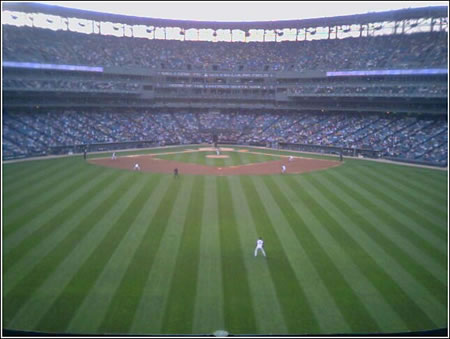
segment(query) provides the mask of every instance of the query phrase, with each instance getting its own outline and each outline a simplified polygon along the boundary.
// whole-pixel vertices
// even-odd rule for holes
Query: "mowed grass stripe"
[[[218,205],[218,198],[216,188],[217,177],[213,176],[205,176],[205,182],[203,212],[201,227],[198,272],[193,326],[192,333],[197,334],[207,334],[224,328],[224,302],[222,281],[221,262],[221,252],[219,234]]]
[[[420,196],[426,200],[421,202],[431,211],[441,217],[445,217],[447,214],[447,208],[448,206],[447,201],[448,195],[447,178],[441,175],[437,175],[436,171],[430,170],[426,173],[424,173],[418,178],[410,175],[411,170],[407,171],[405,170],[401,172],[392,170],[389,166],[383,166],[376,169],[376,174],[393,183],[398,187],[415,196]],[[429,186],[427,182],[423,180],[425,176],[428,177],[432,177],[441,182],[436,186]]]
[[[146,176],[140,173],[132,176],[140,183],[140,190],[130,199],[127,207],[123,212],[115,223],[111,227],[106,235],[98,244],[87,260],[82,265],[52,305],[39,322],[38,328],[42,330],[57,331],[64,331],[68,325],[76,311],[81,304],[115,250],[120,242],[129,230],[129,226],[133,223],[138,213],[142,208],[148,194],[154,187],[157,181],[158,176]],[[64,308],[64,312],[60,311]]]
[[[35,174],[41,174],[41,176],[31,180],[31,176],[24,178],[14,178],[8,181],[4,179],[3,182],[4,186],[3,187],[3,206],[6,216],[9,222],[16,214],[21,215],[21,210],[15,211],[18,207],[22,207],[28,205],[36,204],[35,200],[30,198],[35,194],[39,194],[40,199],[54,189],[57,189],[60,184],[68,177],[72,177],[77,173],[81,172],[82,164],[75,164],[75,166],[67,166],[71,162],[66,158],[55,163],[65,168],[61,169],[57,168],[53,174],[54,168],[49,165],[49,162],[45,161],[40,162],[48,165]],[[21,165],[27,165],[31,167],[36,161],[32,162],[27,162]],[[15,183],[24,184],[20,187],[11,188]],[[12,168],[6,167],[10,172]]]
[[[437,220],[447,219],[447,197],[440,199],[435,199],[425,191],[419,188],[427,187],[425,183],[420,183],[415,186],[409,185],[407,181],[406,182],[397,177],[391,176],[391,172],[386,173],[377,171],[377,175],[382,175],[383,179],[388,181],[392,185],[396,186],[397,192],[407,197],[410,202],[414,203],[415,208],[418,208],[418,211],[426,213],[427,217],[431,217]],[[447,193],[446,181],[443,177],[442,186],[440,191]]]
[[[271,156],[263,154],[252,154],[256,157],[257,161],[262,162],[274,161],[282,159],[278,156]]]
[[[416,191],[411,194],[406,192],[395,182],[387,180],[378,173],[374,173],[369,169],[360,171],[361,175],[366,178],[371,179],[371,183],[380,187],[390,188],[388,193],[390,198],[394,201],[401,203],[399,211],[409,215],[421,225],[426,226],[427,230],[433,233],[440,238],[445,238],[447,235],[446,218],[447,214],[442,215],[442,213],[436,218],[430,215],[427,215],[426,206],[423,201],[423,198],[419,198]],[[441,201],[441,206],[446,205],[446,201]],[[436,217],[436,210],[435,212],[434,211]]]
[[[190,195],[193,188],[193,181],[195,176],[184,176],[177,179],[173,178],[175,187],[180,186],[177,194],[173,197],[173,202],[168,203],[171,210],[162,223],[155,218],[151,221],[165,229],[156,252],[152,258],[152,267],[142,287],[138,285],[140,289],[140,295],[129,332],[139,334],[157,334],[162,333],[162,323],[169,296],[171,283],[173,279],[176,261],[181,241],[182,229],[186,218]],[[142,251],[149,250],[144,247]],[[153,236],[149,234],[149,239]],[[142,280],[138,282],[142,285]]]
[[[174,273],[175,260],[181,239],[181,228],[184,223],[190,195],[193,183],[193,176],[181,175],[177,178],[170,175],[166,175],[174,181],[171,185],[176,192],[170,198],[170,202],[164,203],[170,211],[166,211],[163,206],[157,211],[162,214],[161,220],[156,216],[152,219],[150,228],[154,225],[163,232],[155,245],[155,249],[151,253],[151,257],[146,257],[150,264],[146,277],[139,281],[141,290],[140,299],[136,301],[136,307],[134,311],[133,316],[130,320],[129,329],[129,333],[160,333],[162,318],[166,305],[170,283]],[[146,242],[152,244],[153,242],[153,237],[151,233],[146,233]],[[189,153],[189,160],[198,158],[199,153]],[[173,157],[177,161],[184,155],[180,153]],[[141,251],[142,255],[147,255],[146,248],[142,246]],[[106,317],[103,322],[107,321]]]
[[[267,261],[267,257],[263,258],[261,253],[259,257],[254,257],[254,250],[259,234],[255,224],[254,215],[247,202],[248,198],[242,188],[241,181],[239,176],[229,176],[227,178],[230,188],[236,220],[238,220],[237,229],[239,236],[241,249],[244,254],[243,260],[248,277],[249,285],[257,327],[257,333],[266,334],[287,333],[288,329],[284,319],[274,283],[272,280]]]
[[[47,177],[66,172],[68,165],[71,169],[81,168],[82,163],[70,161],[69,159],[52,159],[50,160],[46,160],[28,161],[17,163],[3,165],[3,180],[4,186],[2,191],[6,194],[14,194],[14,192],[22,191],[25,188]]]
[[[405,237],[397,232],[396,229],[390,226],[391,222],[390,219],[385,218],[386,214],[379,213],[377,206],[359,193],[328,173],[321,173],[320,180],[325,184],[327,188],[338,194],[350,207],[345,213],[351,216],[366,233],[371,236],[373,240],[380,244],[384,249],[388,253],[401,265],[406,269],[411,271],[410,273],[417,276],[427,276],[430,274],[434,277],[426,278],[427,282],[437,280],[445,285],[447,284],[447,276],[445,268],[439,265],[431,258],[414,245]]]
[[[359,295],[357,287],[362,282],[349,279],[349,269],[343,269],[336,260],[342,257],[340,253],[328,238],[323,235],[324,229],[321,218],[316,218],[311,214],[309,203],[304,201],[303,192],[297,187],[293,187],[291,182],[287,180],[290,176],[266,176],[265,183],[272,194],[279,207],[286,217],[293,231],[309,259],[314,265],[320,277],[339,310],[352,332],[367,333],[379,332],[381,328],[376,320],[377,314],[373,315],[364,301],[364,295]],[[365,284],[365,288],[370,291],[373,287]]]
[[[162,333],[192,333],[193,327],[194,311],[197,288],[197,280],[199,265],[200,238],[204,203],[204,198],[205,180],[203,176],[195,176],[192,190],[190,195],[186,218],[183,227],[180,247],[177,258],[174,274],[170,288],[167,304],[162,323]]]
[[[109,333],[117,332],[124,333],[154,333],[154,329],[147,327],[145,321],[137,326],[133,326],[133,322],[139,317],[139,305],[143,305],[143,307],[155,307],[152,300],[146,299],[146,289],[151,288],[148,283],[149,275],[155,264],[157,259],[157,254],[160,250],[162,237],[168,232],[168,227],[169,219],[176,205],[176,201],[182,185],[182,181],[181,176],[177,179],[166,176],[170,180],[166,184],[168,187],[148,222],[146,229],[129,265],[103,318],[98,327],[99,332],[105,331]],[[118,324],[113,323],[118,320]]]
[[[161,155],[154,157],[157,158],[167,160],[183,162],[189,162],[190,157],[190,153],[187,153],[181,152],[177,154],[169,154]]]
[[[157,185],[149,194],[144,206],[139,212],[129,231],[116,249],[94,285],[90,290],[84,301],[75,314],[67,327],[67,332],[72,333],[96,333],[107,312],[112,302],[116,298],[123,298],[123,296],[118,294],[124,292],[121,288],[121,283],[130,272],[130,267],[134,265],[140,265],[141,272],[144,266],[143,263],[143,256],[138,256],[137,249],[150,245],[146,241],[145,234],[154,231],[149,229],[150,222],[153,218],[158,208],[170,185],[172,178],[166,175],[158,175],[158,181]],[[126,303],[121,305],[121,312],[127,312]]]
[[[239,165],[240,163],[240,159],[235,153],[231,152],[226,152],[226,155],[230,156],[228,157],[230,158],[218,159],[215,160],[220,160],[220,163],[217,163],[216,166],[221,167]]]
[[[416,183],[420,183],[422,185],[420,187],[431,195],[436,195],[441,196],[442,192],[442,182],[447,180],[446,179],[449,171],[445,171],[415,167],[405,166],[397,166],[393,172],[392,170],[392,175],[404,180],[410,180],[406,183],[415,186]],[[386,171],[385,166],[379,166],[383,172]]]
[[[421,190],[425,195],[429,196],[438,201],[446,198],[442,189],[442,182],[446,180],[447,174],[448,172],[444,171],[401,165],[389,164],[389,165],[365,161],[363,162],[358,162],[354,161],[353,167],[359,167],[379,169],[381,175],[386,172],[390,172],[390,176],[403,181],[406,185]]]
[[[250,334],[257,333],[257,327],[250,290],[248,278],[240,243],[239,234],[237,230],[238,224],[233,207],[232,198],[228,182],[226,177],[218,177],[217,182],[217,186],[219,209],[220,246],[222,254],[222,268],[224,304],[225,328],[229,333]]]
[[[320,333],[320,326],[313,312],[305,292],[296,277],[295,273],[290,264],[282,247],[281,242],[274,229],[278,225],[273,225],[269,216],[270,208],[266,210],[261,197],[257,191],[251,177],[240,177],[240,183],[245,193],[246,200],[251,212],[252,219],[252,223],[256,229],[256,233],[264,238],[266,242],[266,250],[268,258],[264,263],[267,267],[270,277],[253,277],[258,284],[263,284],[268,286],[274,288],[277,299],[277,305],[282,315],[288,331],[278,332],[274,332],[279,334],[292,333]],[[263,307],[262,303],[256,301],[256,307]],[[269,313],[268,315],[278,322],[275,315]],[[260,319],[264,322],[270,323],[270,319]],[[267,298],[261,293],[262,300]]]
[[[256,158],[250,154],[243,155],[242,153],[234,152],[232,153],[235,160],[235,165],[243,165],[258,162],[254,159]]]
[[[243,165],[248,164],[260,162],[262,157],[260,157],[254,154],[248,153],[244,155],[243,153],[236,153],[238,152],[234,153],[234,154],[238,160],[237,161],[239,165]]]
[[[383,187],[384,191],[379,190],[371,183],[363,179],[356,170],[350,169],[345,173],[346,177],[345,182],[375,203],[379,208],[380,213],[389,214],[396,222],[391,225],[406,235],[417,246],[434,258],[443,265],[447,265],[447,247],[446,240],[437,237],[413,219],[408,213],[410,209],[406,209],[397,201],[389,197],[391,190],[387,187]],[[335,174],[340,176],[343,173],[341,172]]]
[[[11,183],[15,183],[19,179],[28,177],[33,174],[40,171],[48,166],[48,161],[19,161],[17,162],[13,162],[11,163],[7,162],[3,162],[3,180]]]
[[[3,207],[8,216],[13,215],[14,217],[13,211],[18,208],[22,208],[36,201],[34,199],[54,188],[68,177],[71,177],[83,168],[80,166],[64,166],[64,168],[54,168],[47,164],[47,166],[42,167],[39,172],[35,172],[36,176],[33,176],[34,180],[30,180],[30,177],[26,177],[26,183],[21,187],[17,187],[13,189],[9,189],[12,185],[9,183],[23,182],[23,178],[19,176],[12,178],[3,180],[4,186],[4,196]],[[58,165],[61,165],[68,161],[60,160]],[[41,161],[45,164],[47,162]]]
[[[40,219],[44,217],[50,217],[61,212],[61,205],[71,200],[74,195],[87,187],[91,178],[94,177],[94,173],[98,172],[94,168],[81,171],[71,177],[66,177],[65,181],[56,186],[55,190],[50,189],[46,192],[43,192],[39,200],[29,209],[13,219],[9,218],[7,213],[5,210],[5,217],[3,227],[3,236],[5,240],[9,240],[8,238],[19,232],[21,235],[28,231],[28,224],[32,222],[36,223],[36,219]]]
[[[92,213],[105,199],[104,195],[114,193],[113,182],[123,182],[124,176],[117,173],[111,173],[111,175],[104,178],[101,182],[97,184],[95,194],[87,196],[85,205],[81,207],[56,228],[49,232],[46,237],[19,259],[15,260],[11,268],[8,268],[7,272],[4,276],[4,294],[9,293],[10,289],[13,287],[38,264],[58,247],[64,242],[63,249],[68,250],[73,247],[73,241],[71,248],[67,243],[68,239],[72,239],[72,234],[79,234],[86,216]],[[62,258],[61,252],[57,252],[59,257]],[[43,265],[47,267],[50,265]]]
[[[346,192],[363,205],[370,214],[376,216],[375,220],[381,225],[380,227],[389,229],[388,233],[394,233],[398,243],[404,244],[404,247],[412,247],[411,250],[415,251],[424,257],[427,262],[434,262],[434,266],[439,264],[441,270],[447,267],[447,262],[433,247],[428,245],[421,237],[410,231],[408,227],[403,220],[391,213],[384,204],[374,197],[369,194],[363,187],[354,183],[353,179],[342,175],[342,173],[337,171],[329,171],[325,174],[325,177],[329,176],[332,181],[341,191]]]
[[[401,294],[396,293],[384,276],[389,276],[395,284],[401,290],[421,309],[432,319],[436,320],[445,313],[446,297],[446,284],[442,283],[426,271],[420,270],[418,274],[414,275],[414,271],[407,269],[409,268],[398,264],[395,257],[387,255],[385,249],[383,242],[376,243],[371,236],[362,230],[370,223],[366,220],[351,212],[353,208],[339,197],[341,193],[336,194],[321,183],[321,176],[316,180],[316,175],[311,175],[309,181],[304,185],[312,185],[308,190],[314,195],[320,197],[321,204],[331,216],[340,221],[340,225],[342,230],[365,250],[371,260],[363,260],[364,256],[362,255],[356,257],[361,259],[361,266],[370,267],[372,259],[377,265],[377,267],[371,267],[369,271],[375,271],[373,276],[378,275],[377,269],[383,272],[379,275],[382,281],[377,280],[380,292],[402,318],[406,324],[411,314],[401,314],[404,308],[410,309],[411,305],[405,304]],[[409,263],[413,263],[412,259],[405,256]],[[412,264],[414,268],[420,268],[416,264]],[[426,283],[425,287],[421,282]],[[376,228],[372,225],[372,230]],[[388,294],[389,290],[393,293]],[[409,303],[408,298],[405,302]]]
[[[318,321],[319,328],[316,333],[349,333],[351,329],[345,320],[316,269],[314,262],[314,258],[309,258],[302,246],[293,230],[297,225],[293,217],[285,215],[278,204],[275,196],[278,192],[272,192],[266,184],[268,177],[263,177],[254,177],[255,187],[261,197],[261,201],[264,206],[273,229],[279,239],[282,250],[287,258],[296,278],[298,286],[303,291],[306,301],[303,303],[310,307],[314,317]],[[303,334],[306,333],[305,328],[311,325],[305,326],[303,318],[294,316],[300,310],[295,310],[295,312],[289,312],[286,321],[289,326],[289,333]],[[278,253],[273,251],[270,244],[273,241],[263,232],[266,241],[270,256],[269,261],[273,261],[277,264]],[[290,293],[289,289],[280,291],[291,298],[290,304],[296,304],[298,294]],[[281,271],[279,279],[285,275]]]
[[[89,235],[90,230],[96,225],[97,219],[101,217],[103,211],[107,211],[107,209],[112,207],[115,201],[131,183],[134,178],[130,178],[126,181],[121,183],[117,190],[108,197],[104,197],[104,203],[96,210],[81,220],[75,229],[39,262],[35,264],[30,272],[14,286],[12,290],[5,295],[4,302],[5,318],[12,320],[21,307],[25,309],[17,318],[19,324],[29,318],[35,319],[39,317],[40,312],[45,309],[43,302],[36,306],[40,307],[35,312],[31,311],[27,312],[26,307],[21,306],[28,302],[31,302],[33,298],[38,298],[38,291],[47,279],[50,279],[53,272],[60,271],[64,261],[68,256],[76,250],[78,244]],[[21,327],[24,329],[34,329],[29,323],[25,322],[28,327]],[[73,269],[68,264],[62,267]],[[49,293],[46,289],[42,293]],[[50,293],[55,293],[55,291],[50,291]],[[62,285],[53,285],[57,287]]]
[[[58,213],[52,215],[44,210],[42,218],[32,219],[23,226],[26,229],[21,232],[17,231],[8,238],[4,240],[4,273],[7,273],[8,270],[25,255],[53,232],[61,227],[66,220],[83,208],[96,193],[100,189],[107,185],[109,176],[110,177],[114,174],[110,172],[105,172],[91,180],[89,185],[81,185],[81,182],[77,181],[74,184],[74,190],[72,194],[59,201],[56,205],[59,209]],[[79,184],[78,189],[75,190],[75,184]]]
[[[415,301],[412,296],[408,295],[398,283],[378,265],[374,258],[351,236],[347,232],[343,226],[331,215],[329,211],[320,205],[325,204],[327,199],[323,193],[317,193],[309,187],[310,183],[302,178],[302,180],[295,179],[291,176],[289,182],[298,191],[302,191],[301,198],[311,211],[321,223],[335,241],[362,273],[380,293],[407,325],[409,330],[416,330],[432,328],[436,325],[433,321]],[[317,203],[321,200],[321,204]]]

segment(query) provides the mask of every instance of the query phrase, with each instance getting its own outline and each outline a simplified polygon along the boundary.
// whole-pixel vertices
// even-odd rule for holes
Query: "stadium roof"
[[[132,25],[147,25],[163,27],[178,27],[186,29],[192,28],[226,29],[240,29],[244,30],[255,29],[269,29],[298,28],[360,24],[387,21],[398,21],[410,19],[429,18],[448,17],[448,7],[444,6],[437,6],[421,8],[414,8],[372,13],[341,16],[321,18],[294,20],[266,21],[242,22],[214,22],[149,18],[103,13],[85,10],[73,9],[59,6],[42,4],[29,2],[3,2],[3,10],[7,10],[31,13],[44,13],[64,17],[73,17],[90,20],[116,22]]]

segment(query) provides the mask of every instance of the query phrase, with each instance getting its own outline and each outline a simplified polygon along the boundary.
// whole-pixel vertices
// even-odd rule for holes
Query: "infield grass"
[[[221,328],[235,334],[311,334],[403,332],[447,327],[448,253],[448,172],[347,158],[342,166],[298,175],[244,176],[198,176],[144,173],[95,166],[86,162],[79,156],[3,164],[3,328],[62,333],[191,334],[210,334]],[[158,155],[159,158],[217,166],[231,166],[279,159],[269,155],[227,152],[228,159],[207,159],[204,152]],[[255,243],[258,236],[264,237],[267,256],[254,256]],[[178,147],[149,151],[153,153],[177,152],[195,147]],[[246,148],[257,152],[289,155],[287,152]],[[138,152],[117,152],[117,156],[150,152],[146,150]],[[94,156],[110,157],[111,152]]]

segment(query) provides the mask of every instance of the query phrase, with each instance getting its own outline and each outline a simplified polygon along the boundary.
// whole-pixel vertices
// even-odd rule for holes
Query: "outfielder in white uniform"
[[[258,250],[261,250],[264,256],[266,256],[266,254],[263,247],[264,247],[264,242],[261,237],[257,240],[257,243],[254,253],[255,258],[257,255]]]
[[[136,163],[134,167],[134,170],[140,170],[140,167],[138,163]]]
[[[216,155],[220,155],[220,151],[219,148],[216,148]]]
[[[114,151],[112,155],[112,160],[115,160],[116,159],[116,155]]]

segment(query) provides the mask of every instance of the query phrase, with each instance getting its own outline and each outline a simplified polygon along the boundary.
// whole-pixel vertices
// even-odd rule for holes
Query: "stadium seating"
[[[211,142],[212,133],[218,134],[219,140],[243,144],[257,143],[261,144],[288,143],[378,150],[383,157],[447,165],[447,145],[448,125],[446,117],[392,114],[343,112],[326,113],[301,111],[294,114],[273,111],[236,109],[233,113],[196,111],[188,108],[177,110],[139,109],[138,108],[89,110],[67,108],[32,111],[5,111],[3,117],[3,158],[46,154],[56,147],[91,144],[148,141],[158,145]],[[277,43],[222,43],[152,40],[83,34],[4,25],[3,30],[3,61],[29,62],[112,67],[140,67],[149,69],[287,72],[388,69],[411,69],[447,67],[447,32],[434,32],[372,37]],[[424,82],[412,85],[405,82],[384,87],[382,80],[369,84],[350,79],[347,83],[331,82],[321,85],[308,80],[292,89],[290,93],[323,96],[338,94],[358,96],[375,95],[409,97],[442,97],[447,95],[447,88]],[[113,81],[93,76],[48,79],[27,78],[26,73],[21,79],[3,79],[3,89],[23,91],[44,90],[66,92],[140,92],[142,85],[139,81],[123,78]],[[217,94],[224,97],[228,94]]]
[[[154,69],[212,70],[214,65],[219,70],[236,71],[240,70],[251,71],[288,71],[321,70],[329,71],[351,69],[396,69],[445,67],[447,63],[447,34],[439,32],[397,36],[386,36],[337,40],[326,40],[302,42],[264,43],[247,44],[243,43],[223,44],[206,42],[172,41],[120,38],[110,36],[88,35],[71,32],[56,32],[49,30],[21,27],[5,26],[3,30],[3,60],[12,61],[69,64],[74,65],[110,66],[125,67],[137,66]],[[21,40],[21,44],[13,43]]]
[[[212,115],[205,113],[196,114],[192,112],[176,113],[154,113],[134,111],[116,113],[112,112],[99,112],[91,113],[67,110],[59,112],[49,112],[45,114],[5,113],[3,122],[4,142],[3,147],[4,155],[16,155],[46,153],[50,147],[85,144],[143,141],[153,141],[158,145],[173,144],[183,144],[211,142],[212,130],[222,131],[218,139],[244,144],[283,142],[342,147],[368,148],[382,151],[384,156],[409,160],[421,160],[443,165],[447,163],[447,121],[443,119],[424,119],[418,116],[412,117],[399,116],[394,118],[370,114],[365,115],[345,114],[310,115],[306,113],[291,115],[269,113],[251,114],[221,114]]]

